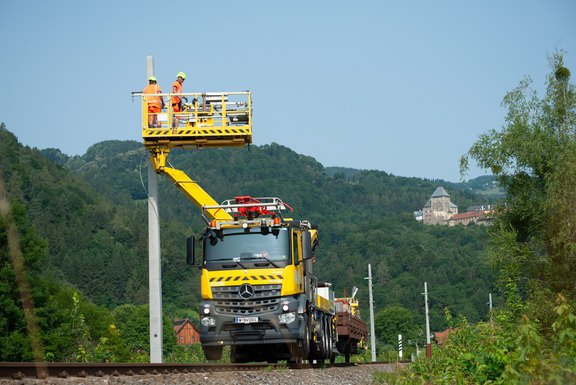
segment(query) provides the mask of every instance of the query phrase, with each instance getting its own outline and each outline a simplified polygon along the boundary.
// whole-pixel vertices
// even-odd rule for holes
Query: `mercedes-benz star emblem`
[[[249,299],[253,296],[255,291],[253,287],[251,285],[247,284],[243,284],[239,289],[238,291],[239,295],[242,299]]]

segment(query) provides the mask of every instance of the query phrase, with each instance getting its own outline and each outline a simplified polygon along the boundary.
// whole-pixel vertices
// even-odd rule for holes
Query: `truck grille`
[[[242,299],[239,294],[239,290],[240,286],[230,286],[212,287],[215,310],[221,314],[246,315],[254,315],[277,310],[280,303],[280,297],[282,285],[254,285],[254,294],[251,299],[246,300]]]

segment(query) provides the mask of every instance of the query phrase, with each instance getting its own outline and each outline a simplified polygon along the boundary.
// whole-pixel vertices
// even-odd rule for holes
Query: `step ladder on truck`
[[[244,147],[252,143],[252,104],[250,91],[178,94],[187,99],[182,112],[163,111],[149,120],[147,95],[142,95],[142,136],[154,169],[159,174],[166,174],[172,181],[202,212],[207,225],[200,237],[189,237],[187,244],[187,258],[189,263],[200,268],[200,339],[205,356],[210,360],[220,360],[224,346],[230,346],[231,362],[270,361],[286,360],[292,362],[334,360],[336,351],[335,302],[331,284],[318,281],[313,272],[318,242],[318,230],[307,221],[285,217],[292,208],[278,197],[256,198],[242,195],[219,204],[183,171],[169,166],[167,158],[173,148],[230,147]],[[195,252],[197,243],[202,245],[202,253],[197,259]],[[171,100],[172,94],[157,94],[167,100]],[[148,126],[150,121],[155,122],[153,127]]]

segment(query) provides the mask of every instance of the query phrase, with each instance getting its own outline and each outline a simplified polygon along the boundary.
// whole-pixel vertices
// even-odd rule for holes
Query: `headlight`
[[[295,321],[296,317],[296,316],[295,312],[289,312],[291,313],[286,313],[279,315],[279,322],[284,324],[288,324]]]
[[[285,313],[286,312],[289,310],[289,305],[287,304],[283,304],[282,309]]]
[[[208,327],[215,326],[216,322],[214,317],[203,317],[201,320],[201,324],[206,327]]]
[[[204,306],[203,310],[203,314],[206,315],[208,315],[210,312],[210,307],[208,306]]]

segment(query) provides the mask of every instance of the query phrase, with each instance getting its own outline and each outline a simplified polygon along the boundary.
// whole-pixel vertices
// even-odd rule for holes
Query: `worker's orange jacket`
[[[172,83],[172,93],[182,93],[182,88],[183,88],[181,83],[177,81],[174,81],[173,85]],[[171,101],[172,105],[179,104],[181,100],[180,97],[176,96],[173,96]]]
[[[153,94],[157,94],[162,93],[161,89],[160,88],[157,84],[148,84],[143,91],[143,94],[147,94],[148,95]],[[151,107],[156,107],[160,108],[162,107],[162,103],[161,96],[150,96],[147,98],[148,104]]]

